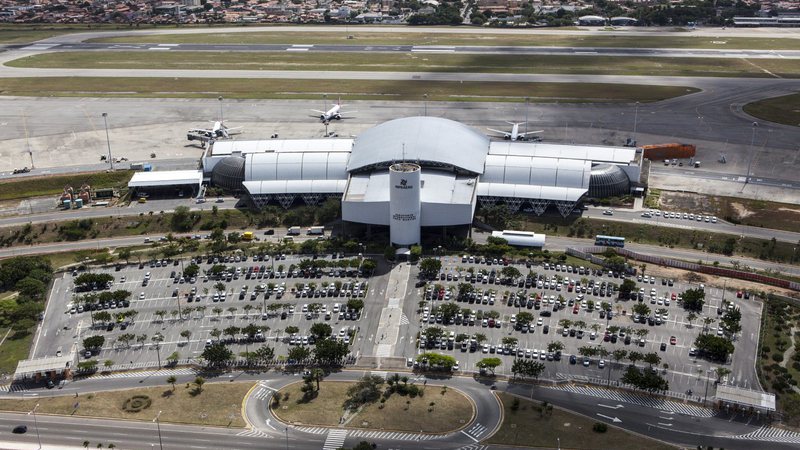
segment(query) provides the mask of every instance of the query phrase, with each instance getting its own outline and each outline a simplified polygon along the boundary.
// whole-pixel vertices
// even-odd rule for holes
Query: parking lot
[[[34,348],[34,358],[76,350],[81,360],[96,359],[101,370],[106,359],[117,365],[151,366],[176,352],[180,361],[199,356],[211,340],[227,342],[235,354],[256,348],[253,344],[266,341],[275,351],[275,357],[286,356],[291,345],[313,345],[309,329],[314,322],[329,323],[336,338],[351,344],[363,321],[362,311],[347,307],[350,300],[364,299],[370,287],[367,279],[359,275],[359,258],[332,255],[316,260],[317,265],[342,266],[311,269],[310,258],[303,264],[304,270],[300,270],[302,258],[295,255],[261,256],[247,258],[231,257],[227,262],[224,258],[171,259],[93,270],[92,274],[109,274],[115,279],[110,285],[88,292],[75,292],[74,280],[84,272],[64,273],[55,280],[42,329]],[[129,302],[107,302],[88,307],[78,300],[89,294],[113,293],[121,290],[131,292]],[[84,338],[96,335],[106,338],[102,348],[88,353],[82,344]],[[181,275],[197,262],[197,275],[193,277]],[[97,320],[101,312],[108,313],[111,319]],[[225,333],[231,326],[241,330],[235,334]],[[157,343],[152,338],[160,334],[164,339]],[[286,333],[287,327],[296,327],[297,331]],[[251,334],[243,330],[251,324]]]
[[[620,300],[616,289],[624,279],[617,274],[557,264],[539,265],[512,264],[522,275],[512,286],[499,274],[505,266],[502,261],[481,262],[477,258],[443,257],[441,271],[437,279],[416,290],[416,295],[429,302],[415,311],[420,333],[430,326],[444,328],[444,337],[417,348],[416,352],[435,351],[454,356],[462,370],[474,371],[477,362],[484,357],[499,357],[504,362],[495,372],[509,374],[514,357],[539,358],[547,366],[544,376],[557,377],[562,374],[616,379],[629,362],[626,358],[616,365],[610,355],[616,349],[624,349],[629,352],[656,353],[661,359],[658,367],[668,364],[666,375],[672,390],[694,390],[704,382],[709,370],[720,366],[690,354],[694,340],[703,330],[705,316],[716,320],[707,327],[710,333],[723,333],[717,326],[723,290],[705,287],[706,301],[702,311],[689,325],[689,313],[680,306],[679,295],[687,289],[701,287],[678,280],[632,276],[637,286],[635,291],[650,310],[647,316],[638,317],[632,310],[637,300]],[[736,351],[728,368],[732,370],[731,382],[746,386],[754,381],[753,364],[760,320],[760,303],[753,299],[738,298],[735,290],[727,292],[724,299],[742,309],[742,332],[734,340]],[[461,310],[449,324],[429,312],[448,302],[455,302]],[[610,356],[589,358],[585,365],[578,349],[586,346],[604,348]],[[528,328],[520,325],[515,318],[524,311],[534,316]],[[475,290],[464,298],[459,298],[459,285],[467,283]],[[548,351],[548,343],[563,343],[560,361],[556,351]],[[570,363],[571,355],[576,355],[575,363]]]

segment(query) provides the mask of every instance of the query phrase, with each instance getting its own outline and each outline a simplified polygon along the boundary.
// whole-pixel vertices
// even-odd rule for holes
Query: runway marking
[[[170,48],[154,47],[152,48],[148,48],[148,50],[171,50]]]

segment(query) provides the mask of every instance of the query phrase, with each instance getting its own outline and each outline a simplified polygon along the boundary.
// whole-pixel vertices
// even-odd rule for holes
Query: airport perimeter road
[[[725,49],[690,49],[644,48],[584,47],[492,46],[407,45],[351,45],[305,44],[298,46],[287,44],[152,44],[71,43],[61,44],[51,43],[46,46],[47,52],[76,51],[148,51],[153,50],[166,51],[247,52],[279,52],[292,51],[300,48],[309,53],[359,53],[363,52],[376,53],[437,53],[501,55],[578,56],[651,57],[686,58],[737,58],[760,59],[800,59],[800,51],[792,50],[751,50]],[[6,46],[7,50],[19,50],[32,49],[28,44]]]

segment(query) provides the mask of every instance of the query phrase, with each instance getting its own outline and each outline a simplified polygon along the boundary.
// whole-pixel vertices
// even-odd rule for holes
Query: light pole
[[[525,131],[526,135],[528,131],[528,116],[529,102],[530,98],[526,96],[525,101]]]
[[[224,123],[223,108],[223,96],[219,96],[218,98],[220,111],[219,118],[220,116],[220,124]]]
[[[38,447],[40,449],[42,448],[39,430],[38,428],[38,424],[36,416],[36,411],[40,405],[38,402],[29,414],[32,414],[34,418],[34,421],[37,435]]]
[[[634,146],[636,142],[636,137],[638,121],[638,111],[639,103],[638,100],[635,104],[635,115],[634,122],[633,136],[632,138]]]
[[[704,408],[706,406],[708,389],[709,375],[709,373],[714,369],[707,369],[706,372],[706,380],[704,397],[703,404]]]
[[[110,169],[112,170],[114,169],[113,162],[110,145],[110,141],[108,129],[107,118],[107,113],[103,111],[102,116],[104,120],[105,131],[107,139],[108,157],[108,158],[110,165]]]
[[[288,427],[285,427],[285,431],[286,445],[286,450],[289,450],[289,442],[288,431]]]
[[[426,93],[423,94],[424,102],[424,116],[427,116],[427,104],[428,94]]]
[[[163,444],[160,429],[160,423],[159,419],[162,412],[163,411],[159,411],[156,416],[153,420],[157,425],[158,434],[159,440],[159,446],[161,450],[163,450]]]
[[[750,148],[751,155],[748,164],[747,173],[746,178],[744,183],[745,185],[749,183],[751,171],[752,164],[754,157],[755,147],[754,149],[754,144],[756,133],[758,126],[758,122],[753,122],[752,125],[751,143]]]

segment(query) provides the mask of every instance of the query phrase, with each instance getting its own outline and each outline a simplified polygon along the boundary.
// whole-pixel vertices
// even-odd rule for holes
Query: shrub
[[[597,432],[598,433],[603,433],[607,432],[608,428],[606,424],[598,422],[597,422],[592,426],[593,431]]]
[[[774,361],[778,362],[782,362],[784,358],[783,354],[781,353],[773,353],[772,356],[771,356]]]
[[[123,406],[123,410],[127,412],[139,412],[150,407],[152,402],[148,396],[144,395],[135,395],[126,400]]]
[[[519,409],[520,403],[519,399],[518,398],[514,398],[510,407],[510,408],[512,411],[516,411]]]

